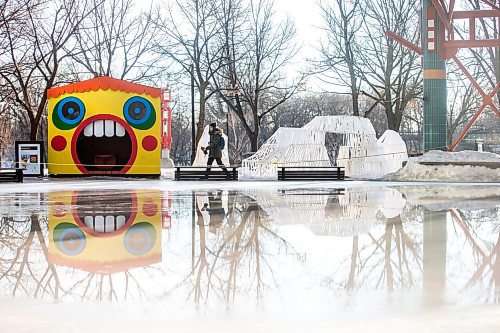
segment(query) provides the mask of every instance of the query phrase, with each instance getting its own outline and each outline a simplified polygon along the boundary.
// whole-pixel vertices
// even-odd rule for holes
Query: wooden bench
[[[213,166],[208,174],[208,178],[203,178],[205,177],[206,167],[199,167],[179,166],[175,166],[175,180],[205,180],[203,179],[212,180],[238,180],[238,176],[237,167],[226,167],[229,172],[229,178],[221,168],[217,166]]]
[[[345,172],[344,167],[335,166],[327,167],[309,167],[285,166],[283,167],[278,167],[278,180],[284,181],[291,180],[289,181],[296,180],[345,180]]]
[[[0,181],[14,181],[20,183],[24,182],[23,181],[23,169],[17,168],[14,168],[10,169],[0,169]]]

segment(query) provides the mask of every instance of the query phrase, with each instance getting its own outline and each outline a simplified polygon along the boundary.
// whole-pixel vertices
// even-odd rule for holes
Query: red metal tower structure
[[[434,85],[437,80],[442,80],[446,90],[446,75],[444,61],[453,59],[458,66],[473,85],[482,97],[482,103],[480,107],[459,135],[448,148],[449,151],[454,151],[484,110],[488,107],[500,118],[500,107],[493,97],[500,91],[500,82],[497,82],[491,91],[487,92],[481,87],[457,56],[458,49],[465,48],[500,47],[500,7],[491,1],[487,0],[478,0],[489,7],[489,9],[462,11],[455,10],[456,0],[422,0],[422,38],[421,47],[415,45],[393,32],[385,32],[388,36],[410,49],[424,56],[424,144],[426,139],[426,108],[425,104],[440,104],[441,112],[446,114],[446,99],[438,101],[437,92],[444,93],[436,89],[429,89],[426,101],[426,83],[432,81]],[[496,35],[489,39],[478,39],[476,35],[476,19],[495,18],[497,23]],[[456,39],[454,23],[459,20],[465,20],[468,25],[469,34],[467,39]],[[430,61],[438,62],[442,61],[441,68],[437,65],[426,68]],[[427,115],[430,119],[436,116],[431,109]],[[430,125],[431,131],[442,127]],[[437,144],[431,145],[425,148],[439,148]],[[428,133],[430,138],[436,133]],[[443,88],[442,84],[439,88]]]

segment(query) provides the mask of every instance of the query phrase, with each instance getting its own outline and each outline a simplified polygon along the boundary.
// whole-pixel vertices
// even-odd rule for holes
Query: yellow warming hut
[[[50,175],[133,175],[156,176],[160,174],[161,148],[160,144],[161,132],[161,89],[132,83],[108,77],[99,77],[55,88],[48,89],[48,169]]]

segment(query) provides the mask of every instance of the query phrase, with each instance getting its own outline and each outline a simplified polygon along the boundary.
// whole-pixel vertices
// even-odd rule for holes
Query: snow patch
[[[440,181],[463,182],[500,182],[500,156],[493,153],[470,151],[453,152],[433,151],[429,151],[421,157],[409,159],[405,167],[393,174],[388,175],[383,179],[393,181]]]

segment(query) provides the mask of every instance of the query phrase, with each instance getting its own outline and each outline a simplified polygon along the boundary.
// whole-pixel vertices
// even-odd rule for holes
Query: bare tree
[[[359,117],[359,92],[361,81],[357,72],[360,66],[355,44],[357,43],[356,33],[361,27],[361,17],[360,12],[361,0],[356,0],[348,2],[341,0],[334,0],[333,4],[320,2],[320,6],[325,25],[324,29],[327,40],[320,47],[320,51],[322,58],[318,65],[321,73],[328,81],[333,80],[338,84],[349,88],[352,101],[352,114]]]
[[[298,83],[288,83],[284,70],[298,50],[293,43],[295,32],[295,25],[289,18],[277,23],[275,14],[273,0],[251,0],[248,14],[246,19],[247,25],[239,29],[226,29],[226,55],[229,59],[216,84],[217,89],[228,106],[240,120],[250,141],[252,151],[258,151],[260,129],[263,118],[270,114],[291,97],[297,89]],[[227,86],[236,92],[233,99],[223,93]]]
[[[421,70],[418,55],[393,41],[384,34],[388,30],[395,32],[409,40],[416,43],[420,37],[418,22],[419,11],[415,2],[400,0],[383,0],[371,1],[357,0],[348,2],[337,0],[334,5],[321,4],[326,27],[327,39],[320,48],[323,58],[321,71],[324,76],[329,77],[330,73],[334,73],[332,77],[343,86],[348,87],[352,102],[352,114],[360,116],[360,95],[370,99],[371,103],[367,105],[363,115],[367,117],[381,105],[385,112],[387,128],[398,131],[406,108],[410,101],[420,96],[422,92],[422,78],[420,74]]]
[[[384,108],[387,119],[388,129],[399,131],[403,114],[409,102],[422,94],[422,80],[419,56],[414,52],[404,47],[385,35],[385,31],[392,31],[409,40],[416,43],[420,37],[418,18],[419,11],[416,3],[400,0],[380,0],[374,2],[366,1],[362,12],[363,18],[363,48],[357,50],[363,66],[360,72],[366,90],[362,90],[364,94],[381,104]]]
[[[220,10],[220,2],[209,0],[189,0],[185,1],[175,0],[176,7],[162,8],[158,11],[168,12],[167,18],[159,17],[156,23],[159,31],[155,45],[158,53],[168,57],[178,64],[186,74],[193,72],[194,81],[198,91],[199,103],[198,121],[196,125],[196,136],[195,145],[196,147],[204,131],[206,112],[206,102],[210,95],[209,87],[221,63],[223,47],[216,40],[221,30],[221,26],[217,19],[216,13]]]
[[[348,96],[343,94],[319,93],[306,94],[296,95],[291,98],[285,103],[279,106],[276,113],[272,118],[270,116],[262,125],[262,137],[269,137],[282,126],[299,128],[304,126],[316,116],[343,115],[351,113],[351,102]]]
[[[134,81],[147,81],[157,78],[159,69],[155,66],[158,62],[153,53],[153,42],[157,28],[150,19],[153,15],[152,7],[146,12],[138,11],[133,0],[114,0],[108,1],[92,0],[92,9],[82,22],[81,26],[76,31],[73,42],[65,47],[66,51],[70,53],[74,62],[72,71],[78,75],[81,70],[94,76],[107,76]]]
[[[9,20],[9,13],[4,11],[0,13],[0,22],[6,43],[6,50],[0,57],[0,77],[4,82],[9,92],[8,97],[9,101],[17,105],[26,113],[29,120],[31,140],[36,140],[40,123],[45,112],[47,99],[46,90],[50,88],[55,84],[62,62],[67,56],[63,49],[78,28],[84,17],[76,15],[85,11],[81,8],[86,8],[86,4],[80,1],[72,0],[63,0],[48,3],[37,0],[23,0],[21,8],[27,20]],[[50,10],[51,16],[46,15]]]
[[[191,136],[190,129],[191,123],[189,117],[187,116],[189,113],[189,106],[185,104],[180,105],[178,104],[173,108],[172,119],[172,135],[175,139],[172,143],[172,157],[176,165],[189,165],[191,161]]]

